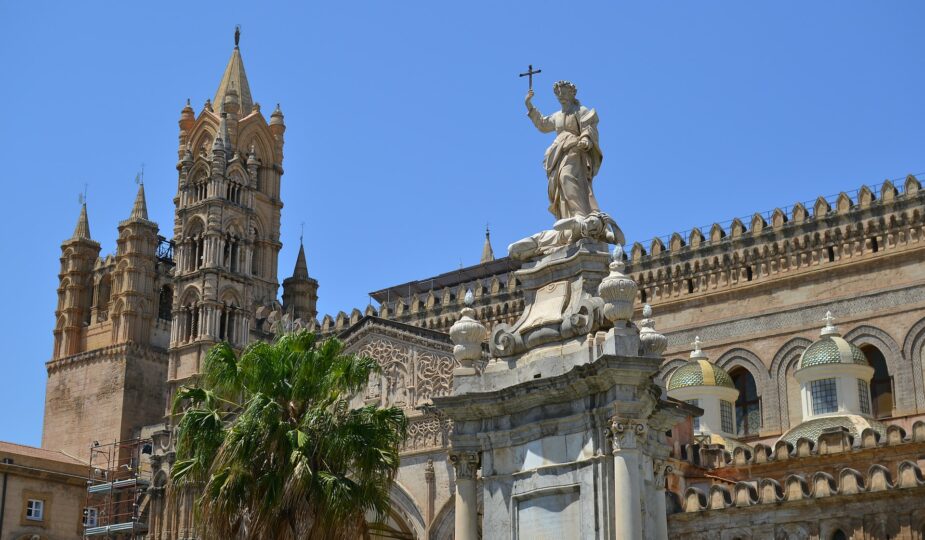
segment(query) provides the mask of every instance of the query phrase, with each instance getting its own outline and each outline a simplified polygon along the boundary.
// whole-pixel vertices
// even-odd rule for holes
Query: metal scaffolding
[[[90,450],[90,462],[87,483],[87,499],[84,511],[84,537],[96,537],[126,539],[134,539],[147,532],[147,524],[140,519],[139,505],[144,494],[151,482],[151,470],[149,461],[141,458],[152,453],[153,445],[151,439],[133,439],[102,445],[95,441]]]

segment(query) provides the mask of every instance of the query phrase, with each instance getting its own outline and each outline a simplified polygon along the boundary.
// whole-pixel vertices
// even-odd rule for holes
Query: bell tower
[[[206,352],[214,343],[226,341],[241,349],[248,343],[256,307],[274,302],[278,293],[277,268],[281,208],[280,189],[284,125],[282,113],[278,106],[268,122],[252,98],[239,47],[239,34],[236,30],[235,45],[213,101],[207,100],[197,118],[188,101],[181,113],[178,157],[178,189],[175,199],[174,238],[177,262],[174,277],[174,296],[170,342],[169,386],[172,392],[180,384],[199,373]]]

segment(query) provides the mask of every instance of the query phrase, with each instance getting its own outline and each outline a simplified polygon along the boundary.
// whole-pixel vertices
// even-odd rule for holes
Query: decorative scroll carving
[[[421,352],[415,358],[417,378],[418,382],[417,389],[417,404],[420,405],[430,401],[433,397],[449,395],[452,384],[452,376],[453,370],[457,363],[454,359],[448,356],[438,355],[431,352]]]
[[[635,449],[642,443],[641,439],[646,430],[646,425],[635,420],[619,418],[614,417],[611,421],[610,433],[612,438],[612,451],[615,454],[622,450]]]
[[[448,419],[444,419],[431,415],[427,415],[418,419],[414,419],[409,423],[407,437],[402,451],[413,451],[436,448],[443,448],[449,446],[449,436],[452,429],[452,422]]]

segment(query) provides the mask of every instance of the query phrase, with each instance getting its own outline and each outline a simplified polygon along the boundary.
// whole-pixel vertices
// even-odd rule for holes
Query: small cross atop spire
[[[694,349],[695,353],[701,351],[701,346],[703,342],[699,336],[695,336],[694,340],[691,344]]]

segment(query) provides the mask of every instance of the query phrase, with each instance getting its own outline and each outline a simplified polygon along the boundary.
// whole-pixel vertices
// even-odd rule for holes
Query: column
[[[668,474],[672,471],[672,467],[664,460],[660,459],[654,459],[653,462],[655,502],[653,512],[655,523],[655,533],[654,538],[657,540],[668,540],[666,493],[665,481]]]
[[[475,452],[454,452],[450,454],[450,459],[454,466],[456,474],[455,523],[455,540],[478,540],[477,480],[476,482],[476,474],[479,463],[479,454]]]
[[[642,484],[640,480],[640,453],[637,438],[641,438],[645,431],[645,425],[629,420],[615,418],[611,421],[612,449],[614,460],[614,478],[615,488],[614,495],[615,509],[614,513],[616,540],[634,540],[643,538],[641,498],[642,494]]]

